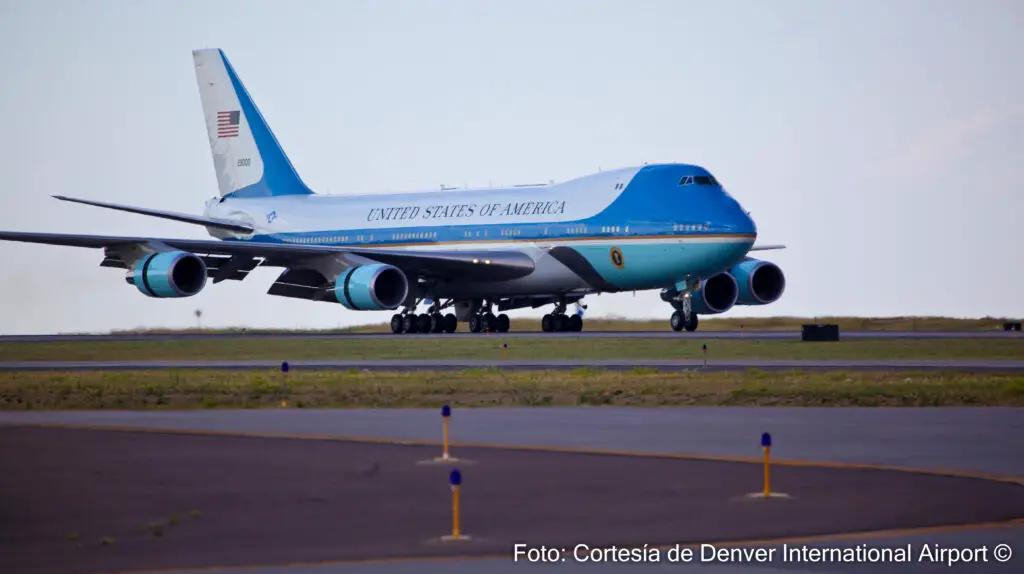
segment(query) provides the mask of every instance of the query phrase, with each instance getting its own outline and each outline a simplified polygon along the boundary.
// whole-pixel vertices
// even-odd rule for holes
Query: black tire
[[[578,315],[573,315],[569,317],[569,330],[574,332],[578,332],[582,331],[583,327],[583,319]]]
[[[418,319],[416,315],[411,313],[403,316],[403,331],[406,333],[416,333],[418,329]]]
[[[509,317],[505,314],[501,314],[496,317],[495,326],[497,331],[503,333],[507,333],[510,329],[510,321]]]
[[[563,314],[556,315],[556,330],[560,332],[564,332],[569,330],[569,317]]]
[[[487,313],[483,315],[483,324],[485,332],[496,332],[496,317],[491,313]]]
[[[481,333],[483,326],[483,320],[481,316],[475,314],[470,317],[469,322],[469,328],[472,333]]]
[[[555,329],[555,323],[554,316],[550,314],[545,314],[542,318],[541,322],[542,332],[553,332]]]
[[[680,332],[684,327],[684,322],[683,315],[680,311],[675,311],[672,315],[670,319],[670,325],[673,331]]]
[[[418,333],[429,333],[431,328],[431,324],[430,315],[424,313],[418,316]]]
[[[699,321],[698,316],[695,312],[690,314],[690,319],[685,326],[686,330],[690,332],[697,330],[698,325]]]
[[[444,331],[447,333],[453,333],[457,330],[458,324],[457,317],[453,314],[450,313],[444,316]]]
[[[569,315],[569,330],[574,333],[580,333],[583,328],[583,318],[579,315]]]
[[[444,318],[438,313],[430,314],[430,333],[439,333],[443,332],[444,326]]]
[[[403,318],[400,314],[396,314],[391,317],[390,326],[393,334],[400,334],[404,332],[404,325]]]

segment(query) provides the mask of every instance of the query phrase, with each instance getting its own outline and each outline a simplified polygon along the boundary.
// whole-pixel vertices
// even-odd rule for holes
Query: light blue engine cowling
[[[147,296],[157,298],[177,298],[193,296],[204,288],[208,276],[206,266],[201,258],[191,253],[173,251],[150,254],[138,261],[125,279]]]
[[[720,273],[702,281],[700,288],[691,294],[691,310],[698,314],[716,314],[726,312],[736,304],[738,296],[738,288],[736,279],[728,273]]]
[[[779,299],[784,292],[786,283],[784,274],[778,266],[773,263],[747,258],[728,271],[736,280],[739,292],[737,305],[763,305],[772,303]]]
[[[334,290],[335,298],[346,308],[352,310],[393,310],[404,302],[408,294],[408,281],[404,273],[393,266],[382,264],[349,267],[336,280]]]

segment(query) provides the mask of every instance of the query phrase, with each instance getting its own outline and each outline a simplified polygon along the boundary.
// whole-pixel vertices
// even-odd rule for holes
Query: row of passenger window
[[[350,240],[350,236],[343,235],[341,236],[320,236],[298,237],[284,237],[283,241],[287,243],[302,244],[325,244],[344,243]],[[354,237],[355,241],[373,240],[373,234],[368,236],[358,235]]]
[[[706,231],[709,229],[709,225],[705,223],[706,224],[701,225],[697,224],[677,224],[673,225],[673,231]]]
[[[603,233],[619,233],[623,232],[628,233],[630,227],[626,226],[624,227],[616,226],[602,226],[601,231]]]
[[[392,239],[397,240],[420,239],[437,239],[437,232],[418,232],[416,233],[400,233],[392,235]]]

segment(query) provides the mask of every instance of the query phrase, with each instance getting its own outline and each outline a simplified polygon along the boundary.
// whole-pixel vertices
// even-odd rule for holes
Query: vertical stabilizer
[[[301,180],[222,51],[218,49],[193,50],[197,80],[219,187],[221,195],[240,198],[291,195],[307,195],[313,193]]]

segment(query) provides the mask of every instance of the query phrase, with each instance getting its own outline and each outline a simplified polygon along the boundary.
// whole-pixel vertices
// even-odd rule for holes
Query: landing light
[[[475,264],[479,263],[479,260],[475,258],[473,260],[474,265]]]
[[[485,264],[489,264],[492,262],[489,259],[487,260],[485,260]]]

